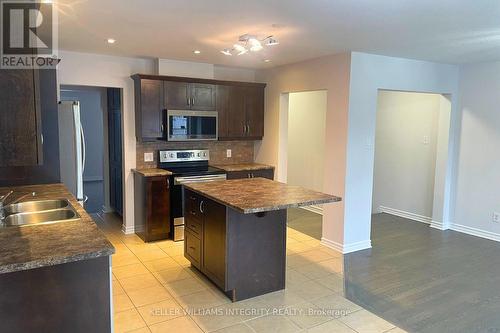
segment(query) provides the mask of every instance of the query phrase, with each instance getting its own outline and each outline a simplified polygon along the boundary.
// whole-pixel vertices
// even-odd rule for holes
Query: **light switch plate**
[[[227,158],[231,158],[232,154],[232,150],[231,149],[227,149],[226,152],[226,154]]]
[[[144,153],[144,162],[153,162],[154,160],[154,154],[151,152],[146,152],[148,153]]]

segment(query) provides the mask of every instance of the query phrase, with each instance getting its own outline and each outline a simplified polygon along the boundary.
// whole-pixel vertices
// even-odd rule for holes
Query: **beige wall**
[[[265,70],[257,71],[256,82],[266,82],[265,133],[263,141],[255,143],[255,155],[256,161],[277,166],[277,179],[279,179],[283,168],[279,161],[287,156],[280,156],[280,132],[284,129],[280,124],[280,119],[286,118],[288,107],[280,107],[281,93],[320,90],[327,90],[327,100],[324,171],[323,182],[323,188],[326,193],[343,196],[345,188],[346,147],[350,72],[350,54],[345,53]],[[344,232],[343,214],[344,208],[344,202],[324,205],[323,226],[323,237],[327,244],[343,244]]]
[[[289,93],[288,129],[287,152],[287,163],[286,178],[288,184],[300,186],[318,191],[323,191],[325,139],[327,96],[327,91],[311,91],[311,92]]]

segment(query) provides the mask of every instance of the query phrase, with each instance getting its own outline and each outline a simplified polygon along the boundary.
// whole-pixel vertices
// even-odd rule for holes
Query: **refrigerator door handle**
[[[86,146],[85,137],[84,133],[83,126],[80,125],[80,130],[82,142],[81,141],[82,149],[82,178],[85,169],[86,157]]]

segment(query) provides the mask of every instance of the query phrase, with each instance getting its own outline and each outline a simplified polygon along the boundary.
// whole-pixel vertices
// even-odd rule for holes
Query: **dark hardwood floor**
[[[500,332],[500,243],[452,231],[439,231],[424,224],[386,214],[377,214],[372,216],[372,249],[346,255],[344,261],[346,297],[385,319],[410,332],[463,333],[485,332],[489,333]]]

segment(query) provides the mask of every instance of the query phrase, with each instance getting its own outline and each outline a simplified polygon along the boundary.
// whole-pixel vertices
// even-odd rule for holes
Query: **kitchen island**
[[[185,184],[185,200],[184,213],[186,229],[185,233],[184,252],[187,259],[221,289],[233,302],[280,290],[285,289],[286,253],[286,224],[288,208],[329,203],[340,201],[338,197],[262,178],[243,179]]]
[[[22,198],[19,202],[38,200],[67,200],[71,209],[77,212],[76,218],[61,222],[21,226],[8,226],[0,227],[0,298],[0,332],[112,332],[111,279],[111,256],[115,251],[113,246],[99,229],[92,219],[63,184],[40,185],[11,187],[0,188],[0,196],[14,190],[9,198],[9,202]]]

